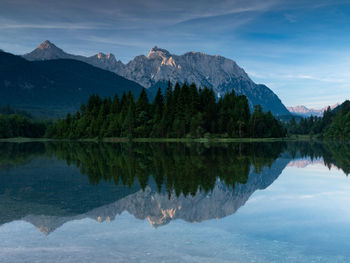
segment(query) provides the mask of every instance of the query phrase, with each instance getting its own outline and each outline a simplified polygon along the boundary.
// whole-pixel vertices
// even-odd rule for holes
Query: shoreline
[[[75,139],[61,139],[39,138],[26,138],[22,137],[12,138],[0,139],[0,143],[20,143],[43,142],[91,142],[102,143],[100,142],[109,143],[126,143],[130,142],[145,143],[240,143],[263,142],[272,142],[295,141],[329,141],[327,140],[321,140],[314,138],[310,138],[310,136],[290,136],[292,137],[276,138],[136,138],[130,139],[126,137],[104,138],[101,139],[97,138]]]

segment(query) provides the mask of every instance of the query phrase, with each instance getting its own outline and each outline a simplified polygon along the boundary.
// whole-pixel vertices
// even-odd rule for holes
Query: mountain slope
[[[81,104],[86,102],[91,94],[97,93],[103,97],[116,95],[115,93],[121,94],[130,90],[137,96],[140,92],[142,87],[136,83],[119,76],[113,73],[90,65],[80,61],[69,59],[50,60],[30,62],[20,57],[4,52],[0,52],[0,104],[9,104],[17,106],[53,107],[57,107],[61,108],[68,107],[75,109],[79,108]]]
[[[24,55],[23,57],[30,60],[45,60],[55,58],[60,55],[63,58],[70,58],[83,61],[90,64],[116,73],[121,76],[134,81],[149,89],[150,93],[154,95],[158,87],[165,89],[167,81],[170,80],[173,84],[177,82],[182,83],[194,83],[198,86],[204,87],[205,86],[212,88],[219,97],[233,89],[239,94],[243,94],[247,96],[251,109],[255,105],[260,104],[264,110],[271,110],[274,115],[289,115],[289,112],[277,96],[269,88],[264,85],[255,84],[249,77],[245,71],[237,65],[234,61],[218,55],[213,56],[198,52],[189,52],[179,56],[172,54],[166,50],[156,47],[152,48],[147,56],[141,55],[136,57],[126,64],[116,60],[112,54],[108,54],[98,53],[97,55],[89,57],[77,56],[65,53],[48,41],[46,41],[32,52]]]

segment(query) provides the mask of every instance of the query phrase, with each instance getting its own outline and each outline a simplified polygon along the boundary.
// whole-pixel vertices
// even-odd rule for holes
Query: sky
[[[117,59],[127,62],[137,55],[147,54],[152,47],[156,45],[178,55],[191,51],[199,51],[214,55],[218,54],[236,61],[249,75],[257,83],[265,84],[275,92],[286,106],[304,105],[311,108],[320,108],[350,99],[350,1],[322,0],[315,1],[309,0],[215,0],[176,0],[131,0],[125,1],[115,0],[0,0],[0,49],[16,54],[28,53],[45,40],[49,40],[68,53],[84,55],[92,55],[98,52],[113,53]]]

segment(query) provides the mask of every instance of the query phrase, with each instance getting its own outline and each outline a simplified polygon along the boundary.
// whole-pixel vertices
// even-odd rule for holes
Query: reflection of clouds
[[[350,201],[350,183],[342,170],[334,166],[330,170],[324,164],[322,159],[318,159],[313,162],[310,160],[306,160],[308,164],[300,168],[299,163],[296,164],[292,162],[284,170],[278,180],[267,189],[263,191],[257,191],[248,201],[246,206],[241,210],[257,210],[266,209],[266,204],[272,203],[277,206],[269,209],[273,210],[279,207],[284,209],[288,207],[292,208],[311,207],[324,207],[324,209],[340,209],[347,208]],[[301,159],[303,165],[306,159]],[[346,211],[348,215],[350,211]],[[248,206],[251,204],[253,207]]]
[[[349,199],[350,201],[350,197],[348,197],[348,192],[346,191],[331,191],[329,192],[325,192],[309,194],[297,194],[299,193],[293,194],[286,194],[288,195],[282,194],[275,194],[272,196],[265,195],[261,196],[253,197],[249,200],[249,203],[251,203],[277,201],[281,202],[285,201],[289,201],[288,202],[292,200],[294,201],[298,200],[313,199],[317,199],[327,197],[333,197],[338,198],[341,196],[345,197],[345,199]]]

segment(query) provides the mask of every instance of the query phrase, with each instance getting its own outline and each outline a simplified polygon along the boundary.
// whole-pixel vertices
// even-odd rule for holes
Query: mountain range
[[[143,55],[136,56],[134,59],[125,64],[119,60],[117,60],[113,54],[107,54],[101,53],[88,57],[70,54],[65,52],[49,41],[45,41],[31,52],[22,56],[24,58],[30,61],[41,61],[61,59],[68,59],[81,61],[102,69],[113,72],[125,78],[136,82],[147,89],[150,95],[154,95],[159,87],[165,89],[169,80],[172,84],[179,83],[194,83],[198,86],[203,87],[205,86],[213,89],[218,97],[220,97],[234,89],[237,94],[243,94],[247,96],[249,104],[252,109],[254,105],[260,104],[265,111],[270,110],[275,115],[291,115],[276,94],[264,85],[254,83],[249,77],[247,73],[232,60],[218,55],[213,56],[198,52],[189,52],[182,55],[175,55],[164,49],[159,48],[156,46],[152,48],[147,56]]]
[[[303,105],[298,105],[300,106],[291,107],[287,107],[288,111],[293,114],[298,115],[305,117],[310,117],[311,115],[313,116],[322,117],[324,112],[325,111],[327,110],[328,106],[325,107],[321,109],[310,109]],[[331,109],[332,110],[339,106],[340,104],[338,103],[331,106],[329,106]]]

